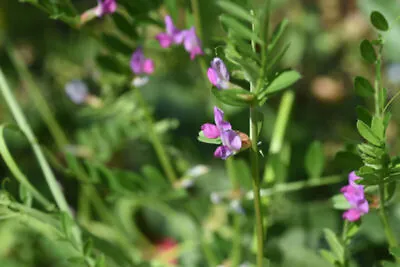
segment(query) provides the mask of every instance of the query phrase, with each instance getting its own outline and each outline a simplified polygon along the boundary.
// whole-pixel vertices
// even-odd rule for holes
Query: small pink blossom
[[[184,36],[183,31],[182,31],[175,27],[171,17],[170,16],[166,16],[165,18],[166,32],[158,34],[156,37],[160,44],[163,48],[167,48],[171,46],[173,44],[181,44],[183,41]]]
[[[191,60],[196,59],[194,58],[198,55],[203,55],[203,52],[201,46],[201,42],[196,33],[195,28],[196,27],[193,27],[188,30],[183,31],[184,37],[183,42],[185,50],[190,53],[190,56]]]
[[[356,175],[354,171],[349,174],[349,185],[342,187],[341,190],[344,196],[351,206],[352,207],[343,214],[343,218],[349,221],[355,221],[359,220],[361,216],[369,212],[369,205],[365,197],[364,190],[364,186],[356,183],[356,180],[362,179]]]
[[[144,56],[142,48],[138,47],[132,55],[130,63],[130,66],[132,70],[136,75],[151,74],[154,72],[154,64],[153,60],[149,59]]]
[[[211,66],[208,70],[207,75],[210,82],[219,89],[228,89],[229,87],[229,80],[230,78],[229,73],[224,63],[220,58],[217,57],[212,60],[211,65]]]

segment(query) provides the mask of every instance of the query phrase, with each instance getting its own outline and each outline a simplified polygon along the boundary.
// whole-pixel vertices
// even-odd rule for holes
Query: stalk
[[[27,138],[31,146],[38,161],[45,178],[46,182],[57,205],[60,210],[67,213],[73,219],[73,215],[58,183],[53,172],[42,151],[33,132],[28,123],[25,116],[22,111],[12,93],[7,83],[1,68],[0,69],[0,90],[3,95],[5,100],[11,111],[19,127],[24,134]],[[80,230],[75,224],[72,229],[72,233],[76,242],[81,246],[82,243]]]
[[[250,137],[252,145],[250,150],[251,164],[251,168],[253,188],[254,200],[254,206],[256,218],[256,226],[255,224],[257,239],[257,267],[263,267],[264,236],[262,211],[260,193],[260,184],[259,163],[258,146],[257,148],[258,138],[258,133],[255,107],[251,106],[250,109],[250,118],[249,122],[250,126]],[[251,91],[253,91],[253,87],[251,87]]]
[[[134,88],[136,95],[137,100],[142,107],[143,108],[148,125],[148,132],[151,142],[159,160],[162,167],[166,175],[172,186],[174,186],[175,182],[177,181],[177,177],[172,165],[171,161],[158,135],[155,131],[154,122],[146,102],[143,97],[141,92],[139,88]]]
[[[397,241],[390,225],[385,207],[385,187],[383,183],[382,182],[379,186],[380,203],[379,212],[381,220],[388,243],[390,248],[397,247]]]
[[[233,216],[234,231],[232,243],[232,248],[230,258],[230,262],[231,266],[236,267],[234,266],[239,266],[241,259],[241,242],[242,238],[241,233],[242,235],[241,228],[241,214],[235,213]],[[225,164],[228,174],[228,175],[231,181],[233,190],[235,191],[240,190],[240,185],[235,172],[234,163],[234,159],[232,158],[227,158]]]
[[[386,173],[387,166],[384,166],[380,173],[380,178],[381,182],[379,185],[379,189],[380,203],[379,212],[381,220],[387,240],[390,248],[397,246],[397,241],[395,237],[392,229],[389,223],[388,216],[385,207],[386,202],[385,191],[385,185],[383,181]],[[377,60],[375,64],[376,70],[375,77],[376,75],[375,82],[375,114],[378,118],[383,116],[382,111],[383,107],[381,107],[381,103],[383,103],[380,98],[381,82],[381,61],[382,45],[380,45],[379,48]],[[399,261],[399,258],[396,257],[396,260]]]

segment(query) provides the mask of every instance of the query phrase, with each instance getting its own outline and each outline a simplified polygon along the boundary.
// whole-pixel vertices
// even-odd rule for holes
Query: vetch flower
[[[81,25],[95,18],[96,17],[102,17],[102,16],[107,14],[111,14],[115,12],[117,8],[117,5],[116,0],[98,0],[98,4],[97,6],[86,11],[81,15],[80,20]]]
[[[183,42],[183,38],[184,36],[183,31],[182,31],[175,27],[171,17],[170,16],[166,16],[165,18],[166,32],[158,34],[156,37],[160,44],[163,48],[167,48],[171,46],[173,44],[180,44]]]
[[[85,83],[80,80],[73,80],[71,81],[65,85],[65,91],[67,95],[73,103],[77,104],[81,104],[85,102],[89,96],[89,92],[88,88]]]
[[[132,55],[130,63],[130,66],[132,70],[136,75],[151,74],[154,72],[154,64],[153,60],[149,59],[144,56],[142,48],[138,47]]]
[[[219,89],[225,89],[229,88],[229,82],[230,76],[225,64],[224,64],[223,60],[217,57],[212,60],[211,65],[211,66],[208,70],[207,75],[210,82]]]
[[[231,124],[223,119],[224,115],[223,111],[216,107],[214,107],[214,118],[215,124],[207,123],[202,125],[201,128],[202,132],[206,138],[213,139],[220,138],[222,145],[217,148],[214,153],[214,156],[223,159],[225,159],[234,154],[239,152],[242,147],[242,141],[240,135],[236,131],[232,130]]]
[[[354,171],[349,174],[349,185],[342,187],[341,191],[346,199],[350,203],[351,208],[345,212],[344,211],[343,218],[352,222],[359,220],[362,215],[366,214],[369,210],[369,206],[368,202],[365,197],[364,190],[364,186],[356,183],[356,180],[362,179],[356,175]]]
[[[198,37],[195,30],[195,27],[193,27],[188,30],[184,30],[182,34],[183,34],[183,42],[185,50],[190,53],[190,57],[192,61],[197,55],[202,55],[203,53],[201,46],[201,42]]]
[[[117,5],[116,0],[98,0],[98,4],[96,8],[95,12],[98,17],[102,17],[102,16],[107,14],[111,14],[115,12],[117,8]]]

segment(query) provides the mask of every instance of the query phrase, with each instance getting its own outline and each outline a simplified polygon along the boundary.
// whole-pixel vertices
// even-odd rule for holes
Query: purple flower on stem
[[[136,75],[151,74],[154,72],[154,64],[153,60],[149,59],[144,56],[142,48],[140,48],[140,47],[136,49],[131,58],[130,65],[130,66],[132,70]]]
[[[228,71],[224,63],[220,58],[217,57],[212,60],[211,65],[211,66],[208,70],[207,74],[210,82],[219,89],[225,89],[229,88],[229,82],[230,76]]]
[[[214,107],[214,116],[215,124],[207,123],[202,125],[201,129],[205,137],[211,139],[221,138],[222,145],[217,148],[214,153],[214,156],[223,159],[225,159],[234,154],[238,152],[242,147],[242,141],[240,135],[232,129],[231,124],[228,122],[223,120],[224,115],[223,111],[216,107]]]
[[[364,186],[356,183],[355,181],[361,178],[356,175],[354,171],[349,174],[349,185],[342,187],[341,190],[344,196],[351,206],[351,208],[345,212],[344,211],[343,218],[352,222],[359,220],[362,215],[368,213],[369,209],[369,205],[365,197],[364,190]]]
[[[195,27],[193,27],[188,30],[183,31],[182,35],[183,34],[184,35],[183,42],[185,50],[190,53],[190,57],[192,61],[196,56],[197,55],[202,55],[203,53],[201,46],[201,43],[195,31]]]
[[[175,27],[171,17],[170,16],[166,16],[165,18],[166,32],[158,34],[156,37],[160,44],[163,48],[167,48],[171,46],[171,44],[181,44],[183,41],[184,36],[183,31],[182,31]]]
[[[117,8],[117,5],[116,0],[98,0],[98,4],[95,11],[96,16],[101,17],[104,15],[109,14],[111,14],[115,12]]]

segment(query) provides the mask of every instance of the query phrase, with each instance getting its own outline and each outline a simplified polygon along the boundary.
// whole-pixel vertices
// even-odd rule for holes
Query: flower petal
[[[216,125],[210,123],[206,123],[201,126],[201,130],[202,130],[205,137],[213,139],[218,138],[220,136],[220,132],[217,127]]]
[[[217,87],[219,87],[218,84],[218,75],[216,71],[212,68],[209,68],[207,72],[207,74],[208,78],[211,83],[212,84]]]
[[[213,59],[211,63],[211,68],[215,70],[217,73],[220,79],[225,81],[229,81],[230,78],[229,73],[223,60],[217,57]]]
[[[222,132],[220,136],[221,136],[221,140],[223,145],[228,147],[231,151],[236,152],[238,152],[241,148],[242,142],[240,137],[235,131],[231,130],[227,130],[227,131]]]
[[[218,158],[224,159],[224,160],[233,154],[233,152],[229,150],[230,149],[226,146],[221,146],[217,147],[217,148],[214,153],[214,156]]]
[[[220,131],[220,132],[232,129],[231,125],[230,123],[223,120],[224,114],[224,113],[222,110],[215,106],[214,109],[214,117],[215,123],[218,128]]]
[[[169,35],[165,33],[161,33],[157,35],[156,38],[159,42],[161,46],[161,47],[166,48],[170,47],[173,41],[172,37]]]
[[[358,220],[359,218],[360,220],[361,215],[362,215],[360,211],[356,209],[352,208],[354,209],[349,209],[349,210],[343,213],[343,218],[349,221],[353,222]]]
[[[153,60],[149,59],[146,59],[144,62],[143,67],[143,71],[148,74],[152,74],[154,71],[154,64]]]
[[[356,185],[358,184],[354,181],[361,179],[361,178],[356,175],[355,172],[356,171],[352,171],[349,175],[348,178],[350,186],[351,185]]]

